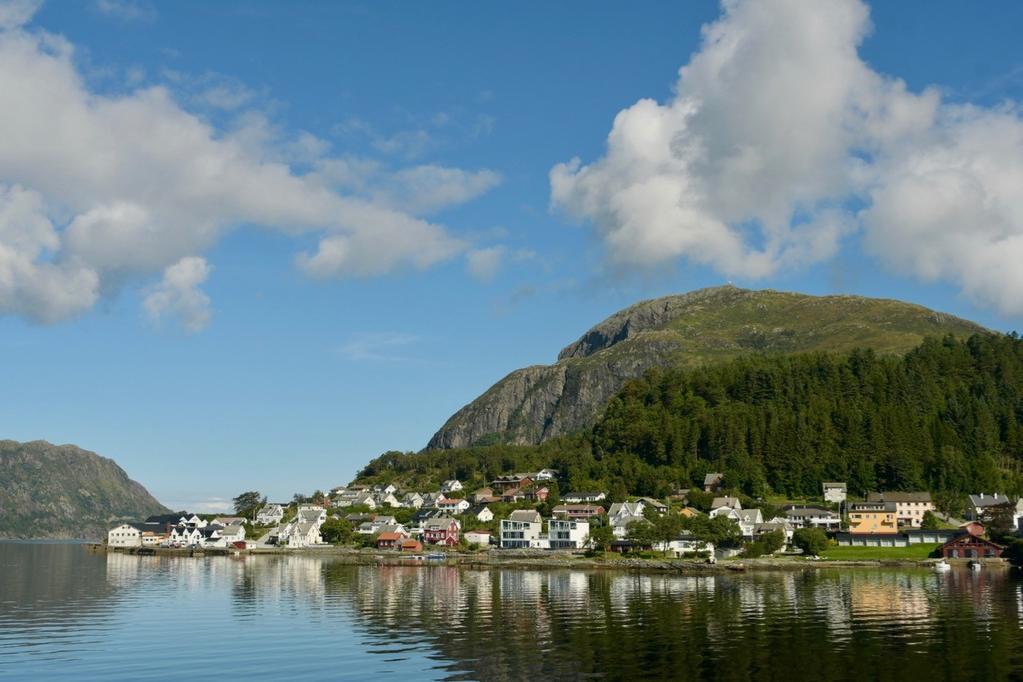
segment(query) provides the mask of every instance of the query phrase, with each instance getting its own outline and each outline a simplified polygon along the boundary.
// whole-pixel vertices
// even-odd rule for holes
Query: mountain
[[[556,364],[528,367],[514,371],[452,416],[432,438],[426,449],[448,449],[500,443],[535,444],[592,427],[612,397],[628,382],[652,368],[706,366],[753,353],[791,354],[820,351],[843,352],[858,348],[871,349],[882,355],[903,354],[920,344],[925,337],[951,335],[962,338],[988,331],[975,323],[900,301],[852,296],[816,296],[767,290],[745,290],[729,285],[641,302],[612,315],[560,352]]]
[[[143,486],[130,478],[114,461],[73,445],[54,445],[44,441],[21,443],[10,440],[0,440],[0,537],[27,538],[76,538],[99,539],[118,521],[141,519],[153,514],[166,513],[170,511],[153,498]]]

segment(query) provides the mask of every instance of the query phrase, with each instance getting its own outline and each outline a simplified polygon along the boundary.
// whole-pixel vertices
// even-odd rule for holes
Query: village
[[[445,480],[435,492],[403,491],[393,484],[343,486],[288,503],[262,501],[245,515],[217,516],[182,513],[157,516],[111,528],[104,543],[109,550],[177,550],[290,551],[347,545],[413,557],[429,550],[565,552],[608,553],[705,561],[792,555],[817,560],[824,557],[932,558],[977,560],[1001,558],[1007,536],[1023,535],[1023,501],[998,493],[969,494],[963,519],[938,512],[928,491],[868,493],[863,500],[851,500],[844,482],[822,482],[820,500],[779,505],[748,500],[728,489],[724,474],[708,472],[700,489],[679,490],[664,501],[642,496],[611,503],[605,490],[557,492],[557,470],[543,469],[538,472],[505,474],[470,492],[458,479]]]

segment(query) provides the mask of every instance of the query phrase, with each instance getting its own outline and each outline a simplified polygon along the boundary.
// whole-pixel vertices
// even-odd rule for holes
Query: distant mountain
[[[558,436],[578,432],[592,427],[610,400],[628,381],[655,367],[690,367],[711,365],[750,353],[846,352],[856,348],[871,349],[880,354],[903,354],[919,345],[925,337],[951,335],[961,338],[989,331],[972,322],[900,301],[849,296],[814,296],[768,290],[750,291],[729,285],[641,302],[610,316],[563,350],[554,365],[528,367],[514,371],[450,418],[430,441],[426,449],[448,449],[501,443],[536,444]]]
[[[151,515],[170,511],[151,496],[143,486],[131,479],[114,461],[73,445],[54,445],[44,441],[22,443],[10,440],[0,440],[0,538],[82,538],[98,540],[104,536],[109,527],[122,520],[138,520]]]

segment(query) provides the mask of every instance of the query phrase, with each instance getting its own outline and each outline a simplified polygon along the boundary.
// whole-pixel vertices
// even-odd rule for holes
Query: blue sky
[[[768,18],[743,3],[633,3],[410,4],[187,2],[6,2],[0,4],[0,111],[8,142],[0,151],[0,438],[71,442],[113,458],[167,505],[204,510],[248,488],[280,498],[345,482],[370,458],[388,449],[420,449],[449,415],[515,367],[553,361],[558,351],[603,317],[637,300],[731,281],[741,286],[900,298],[973,319],[1000,331],[1023,328],[1019,264],[1023,214],[1012,180],[1023,177],[1023,129],[1017,104],[1023,97],[1023,6],[993,2],[981,13],[959,2],[898,2],[866,7],[850,0],[824,12],[817,3],[772,0]],[[674,142],[694,151],[684,164],[667,152]]]

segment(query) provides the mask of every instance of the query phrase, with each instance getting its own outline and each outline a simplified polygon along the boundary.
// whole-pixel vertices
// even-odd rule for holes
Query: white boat
[[[951,566],[943,559],[938,562],[934,564],[934,570],[941,572],[947,571],[951,569]]]

